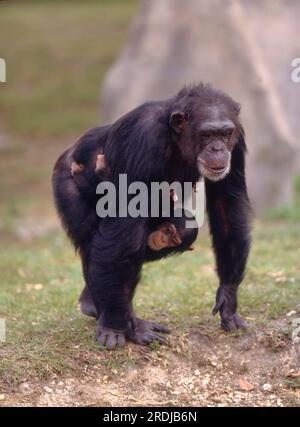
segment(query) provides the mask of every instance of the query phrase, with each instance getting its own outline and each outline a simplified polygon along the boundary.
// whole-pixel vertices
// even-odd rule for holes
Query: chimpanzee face
[[[223,117],[225,118],[217,118],[213,120],[210,118],[201,122],[197,130],[196,139],[198,142],[197,146],[199,150],[197,157],[197,164],[200,174],[211,181],[218,181],[222,179],[230,172],[231,160],[231,152],[235,143],[234,133],[235,129],[234,123],[229,118]]]
[[[171,122],[178,136],[178,144],[183,156],[192,165],[196,164],[201,176],[213,181],[223,180],[230,171],[231,165],[231,154],[233,149],[237,142],[241,127],[238,120],[236,112],[225,104],[217,103],[218,104],[200,105],[195,105],[188,113],[176,112],[171,116]]]

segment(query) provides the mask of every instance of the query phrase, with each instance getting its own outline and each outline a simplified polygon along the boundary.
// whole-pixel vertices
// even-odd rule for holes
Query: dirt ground
[[[127,347],[128,355],[134,358],[138,364],[128,363],[125,368],[112,365],[103,376],[103,369],[87,365],[80,371],[80,375],[66,378],[54,378],[45,383],[24,381],[14,389],[7,389],[7,393],[0,395],[0,405],[5,406],[125,406],[287,406],[300,406],[300,350],[299,341],[291,327],[297,325],[296,313],[288,313],[288,315],[265,326],[242,333],[228,335],[215,329],[215,325],[195,329],[186,336],[179,338],[175,336],[170,338],[171,351],[166,352],[163,347],[154,351],[148,348],[131,345]],[[107,351],[107,357],[111,359],[112,353]]]

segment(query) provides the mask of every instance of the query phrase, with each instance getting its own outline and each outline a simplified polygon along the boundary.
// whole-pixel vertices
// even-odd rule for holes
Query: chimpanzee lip
[[[209,172],[213,174],[217,174],[217,175],[221,174],[225,172],[227,166],[219,167],[211,167],[206,164],[203,163],[203,167]]]
[[[227,165],[221,167],[217,167],[209,166],[206,161],[200,158],[198,160],[201,164],[203,169],[210,173],[210,174],[218,176],[218,175],[222,175],[226,170],[227,169]]]
[[[226,171],[226,166],[224,167],[210,167],[206,165],[205,168],[210,172],[216,174],[221,174]]]

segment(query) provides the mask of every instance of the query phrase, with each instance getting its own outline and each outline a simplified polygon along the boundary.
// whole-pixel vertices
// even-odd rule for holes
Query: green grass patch
[[[16,383],[26,378],[44,379],[59,374],[82,372],[84,366],[102,365],[103,369],[135,363],[135,354],[126,349],[115,353],[99,350],[94,340],[95,322],[79,313],[77,300],[83,285],[80,263],[66,239],[59,232],[47,238],[37,239],[28,243],[15,241],[0,250],[1,281],[0,286],[0,316],[7,320],[7,342],[0,345],[0,377],[7,383]],[[194,251],[145,266],[135,301],[136,309],[140,316],[170,324],[174,335],[181,336],[198,327],[213,326],[217,333],[221,333],[218,322],[211,314],[217,286],[217,279],[213,269],[214,262],[208,237],[204,235],[198,242]],[[256,225],[253,248],[246,278],[240,290],[240,312],[249,319],[250,327],[263,324],[295,308],[300,299],[300,272],[298,267],[300,230],[299,225],[263,223]],[[171,348],[165,348],[164,353],[172,352]],[[155,345],[152,351],[158,351]]]
[[[300,221],[300,175],[298,175],[295,180],[294,189],[294,197],[293,201],[290,205],[286,206],[279,207],[275,209],[271,209],[266,216],[266,218],[274,220]]]
[[[26,137],[46,138],[78,134],[99,122],[98,110],[101,80],[127,38],[128,25],[137,9],[137,0],[125,0],[70,2],[64,1],[27,1],[3,2],[0,6],[0,54],[7,62],[7,83],[1,86],[0,108],[1,114],[0,122],[11,134]]]

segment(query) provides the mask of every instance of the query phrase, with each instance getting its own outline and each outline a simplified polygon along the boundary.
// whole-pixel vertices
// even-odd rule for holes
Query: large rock
[[[224,0],[163,0],[143,0],[141,4],[140,12],[135,20],[129,40],[120,56],[107,75],[103,86],[102,97],[102,118],[104,122],[110,122],[146,100],[163,98],[175,94],[184,84],[202,81],[209,82],[228,93],[242,104],[242,120],[246,131],[249,149],[248,168],[248,176],[250,195],[257,213],[263,212],[267,208],[279,206],[291,201],[297,144],[289,123],[273,77],[275,71],[269,66],[272,56],[267,60],[253,30],[257,21],[271,4],[267,1],[263,10],[260,5],[244,8],[243,2],[230,1],[224,9]],[[299,128],[295,119],[294,132]],[[290,60],[286,66],[291,73]],[[265,28],[259,28],[261,34],[265,33]],[[295,11],[299,9],[295,2]],[[287,85],[281,82],[280,87]]]

